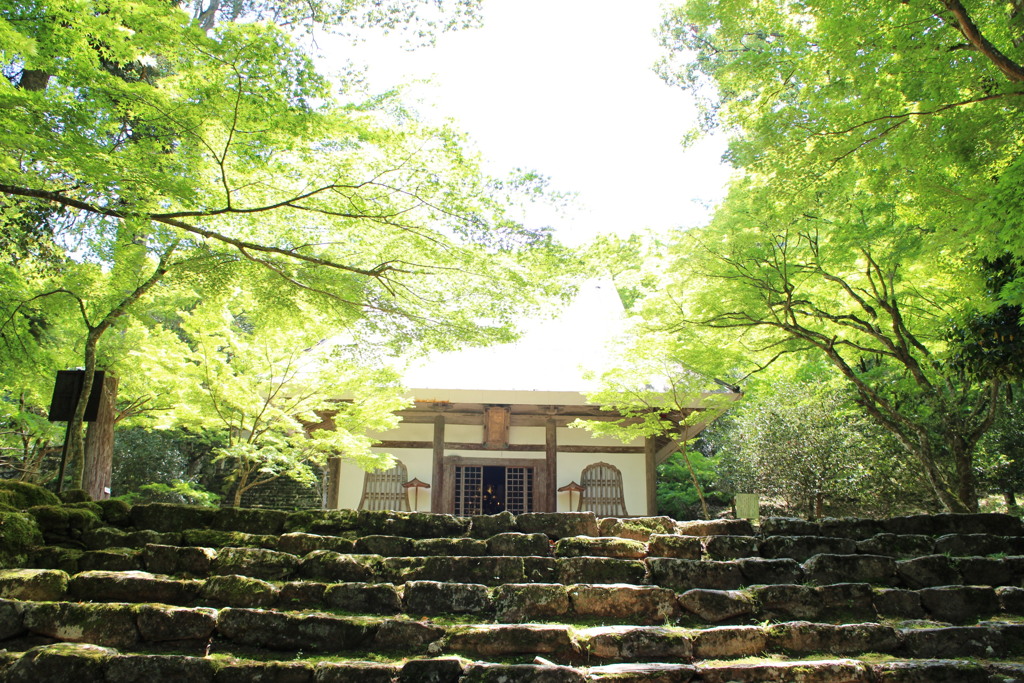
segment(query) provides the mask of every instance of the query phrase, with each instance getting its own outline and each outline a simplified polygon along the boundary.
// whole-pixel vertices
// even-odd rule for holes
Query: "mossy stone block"
[[[383,560],[380,556],[360,556],[343,554],[325,550],[318,550],[305,555],[300,562],[297,572],[301,578],[331,582],[357,582],[386,581]]]
[[[574,536],[600,536],[597,516],[592,512],[548,513],[522,513],[516,519],[519,530],[524,533],[542,533],[554,540]]]
[[[597,557],[558,558],[558,582],[566,585],[582,583],[593,584],[623,583],[636,585],[645,583],[646,575],[646,567],[642,561]]]
[[[136,528],[165,532],[209,527],[217,511],[216,508],[200,506],[180,505],[164,503],[148,503],[131,507],[131,517]]]
[[[140,637],[143,641],[150,642],[182,641],[207,641],[214,633],[217,623],[217,610],[207,607],[186,607],[155,604],[136,605],[137,622]]]
[[[2,480],[0,484],[0,499],[3,503],[20,510],[38,506],[51,506],[60,505],[61,502],[57,495],[38,485],[18,481]]]
[[[315,683],[353,683],[357,681],[361,683],[393,683],[399,675],[401,665],[388,663],[351,661],[347,662],[321,662],[316,664],[314,672]]]
[[[364,619],[339,617],[322,614],[291,614],[253,609],[225,608],[220,611],[216,631],[223,637],[237,644],[253,646],[273,650],[302,650],[306,652],[332,652],[361,649],[369,645],[375,636],[378,624]]]
[[[200,593],[203,599],[213,604],[235,607],[269,607],[277,603],[279,595],[279,589],[268,582],[248,576],[234,575],[212,576],[204,581]]]
[[[493,601],[495,606],[497,621],[504,622],[554,621],[564,619],[571,609],[567,587],[561,584],[525,583],[527,584],[507,584],[497,587],[494,592]]]
[[[143,553],[143,562],[146,569],[151,572],[158,574],[190,576],[205,576],[210,573],[211,567],[217,556],[217,551],[211,548],[201,547],[183,547],[153,544],[148,544]]]
[[[134,608],[130,605],[59,602],[28,603],[24,615],[24,627],[32,633],[67,642],[84,642],[105,646],[121,648],[133,646],[139,639]]]
[[[386,535],[369,535],[356,539],[354,547],[354,554],[374,554],[386,557],[397,557],[408,556],[412,554],[412,541],[406,537]]]
[[[403,592],[403,602],[408,613],[415,615],[430,615],[464,613],[469,614],[481,614],[493,610],[487,586],[479,584],[454,583],[433,581],[410,581],[405,584]]]
[[[488,543],[484,540],[469,538],[430,538],[428,539],[417,539],[412,542],[411,553],[418,556],[480,556],[489,554],[488,549]]]
[[[545,534],[539,533],[526,534],[514,532],[504,532],[488,538],[486,542],[488,555],[549,557],[552,553],[551,542]]]
[[[280,534],[284,529],[285,520],[290,516],[288,512],[280,510],[228,507],[216,510],[210,526],[214,529],[260,535],[273,535]]]
[[[80,538],[83,532],[96,526],[100,526],[102,522],[97,514],[89,509],[57,505],[59,506],[39,506],[27,509],[27,513],[34,517],[39,528],[45,536],[74,537]]]
[[[358,614],[400,614],[403,610],[403,603],[398,590],[392,583],[347,582],[327,585],[322,596],[322,603],[328,607]]]
[[[142,570],[142,549],[130,548],[108,548],[101,550],[91,550],[84,553],[78,563],[79,571],[103,570],[112,571],[123,571]]]
[[[607,536],[624,538],[647,542],[652,534],[673,534],[675,530],[675,521],[666,516],[658,516],[654,517],[614,518],[603,518],[599,520],[599,528],[601,536]]]
[[[323,535],[339,535],[349,532],[353,532],[359,529],[359,512],[355,510],[345,509],[341,510],[306,510],[290,513],[284,520],[283,528],[284,532],[299,532]]]
[[[155,655],[121,654],[109,658],[105,664],[106,683],[137,683],[141,681],[187,681],[191,683],[213,683],[215,675],[215,663],[208,658],[178,655]]]
[[[493,515],[480,515],[470,517],[470,524],[469,535],[474,538],[479,539],[487,539],[498,534],[517,531],[516,519],[514,515],[506,510],[500,513]]]
[[[37,568],[58,569],[73,575],[79,571],[79,560],[86,552],[76,548],[68,548],[57,546],[42,546],[32,550],[29,561],[31,566]]]
[[[278,549],[278,537],[273,535],[262,535],[236,531],[229,531],[210,529],[189,529],[181,532],[181,543],[185,545],[220,548],[231,547],[240,547],[261,548],[273,550]]]
[[[291,532],[282,535],[278,538],[277,549],[283,552],[287,552],[299,556],[304,556],[312,551],[321,550],[328,550],[344,554],[353,552],[355,545],[354,539],[335,536],[325,536],[300,532]]]
[[[33,516],[18,512],[0,512],[0,568],[16,568],[24,566],[28,561],[30,551],[43,543],[43,537],[38,525]]]
[[[0,598],[35,601],[56,601],[62,599],[68,588],[69,577],[67,573],[59,570],[41,569],[6,569],[0,571]]]
[[[105,499],[107,500],[94,501],[102,511],[102,518],[108,524],[116,526],[127,526],[132,523],[131,516],[131,506],[125,501],[118,499]]]
[[[260,548],[248,548],[228,547],[219,549],[210,569],[211,573],[221,575],[237,574],[267,580],[284,580],[294,576],[299,564],[299,558],[291,554]]]
[[[137,603],[138,602],[157,602],[180,605],[192,602],[199,593],[201,582],[194,580],[176,580],[141,571],[86,571],[77,574],[70,579],[68,593],[80,601]]]
[[[93,644],[56,643],[31,649],[21,656],[7,669],[4,681],[11,683],[38,683],[42,681],[103,681],[105,677],[104,671],[107,661],[117,655],[116,651]]]
[[[642,542],[630,539],[611,537],[602,537],[576,536],[563,538],[556,542],[554,551],[556,557],[605,557],[623,559],[643,559],[647,553],[647,545]]]
[[[703,545],[700,537],[692,536],[684,536],[672,534],[652,534],[649,539],[648,552],[648,557],[663,557],[692,560],[699,560],[703,552]]]

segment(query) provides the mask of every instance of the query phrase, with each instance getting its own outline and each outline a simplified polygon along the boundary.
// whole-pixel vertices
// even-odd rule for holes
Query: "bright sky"
[[[484,28],[441,35],[435,47],[406,52],[397,39],[373,39],[356,47],[320,44],[332,58],[368,64],[370,82],[377,90],[428,78],[432,83],[410,89],[425,115],[451,119],[476,142],[491,174],[501,177],[514,168],[534,169],[549,177],[555,190],[577,193],[576,199],[563,215],[540,210],[527,214],[527,224],[553,226],[560,241],[580,245],[600,233],[630,233],[701,224],[722,193],[728,171],[719,161],[725,145],[714,139],[684,150],[679,141],[694,124],[696,112],[685,93],[664,83],[651,69],[662,51],[653,33],[661,19],[660,1],[649,0],[483,0]],[[582,390],[594,386],[582,379],[581,366],[600,368],[621,312],[615,292],[607,283],[592,283],[560,319],[530,326],[524,339],[513,345],[441,355],[406,376],[408,386],[442,388]]]
[[[602,232],[628,233],[699,224],[706,214],[705,206],[719,197],[728,171],[718,162],[724,148],[719,141],[706,141],[684,151],[679,141],[695,121],[695,110],[685,93],[664,83],[651,69],[662,52],[653,33],[661,20],[660,2],[653,0],[483,0],[484,28],[440,35],[436,47],[405,51],[397,39],[380,39],[328,53],[368,64],[371,84],[380,89],[420,79],[432,79],[432,84],[413,88],[410,93],[423,101],[426,114],[452,119],[475,140],[492,174],[502,176],[515,167],[534,169],[551,178],[554,189],[578,194],[567,215],[531,214],[528,220],[555,226],[561,241],[577,245]]]

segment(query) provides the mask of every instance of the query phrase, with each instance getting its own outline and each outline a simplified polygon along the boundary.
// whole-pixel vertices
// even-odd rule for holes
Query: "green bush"
[[[19,510],[42,505],[59,505],[61,501],[55,494],[40,486],[18,481],[0,481],[0,504],[8,505]]]

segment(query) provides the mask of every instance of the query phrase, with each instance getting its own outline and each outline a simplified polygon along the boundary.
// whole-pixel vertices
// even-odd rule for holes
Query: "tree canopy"
[[[113,358],[126,338],[160,336],[152,331],[176,324],[175,297],[211,297],[245,291],[257,309],[315,316],[368,346],[423,350],[509,340],[517,317],[569,292],[566,277],[574,268],[545,227],[525,226],[514,217],[517,200],[544,193],[544,179],[524,171],[502,181],[484,175],[463,136],[448,126],[425,124],[392,92],[368,93],[347,80],[328,80],[294,38],[297,29],[367,26],[408,30],[416,40],[474,21],[476,2],[218,3],[184,6],[148,0],[131,4],[84,0],[45,0],[8,3],[0,13],[0,172],[0,241],[5,247],[0,271],[4,368],[39,366],[40,355],[70,348],[87,370],[86,395],[94,368]],[[64,350],[45,364],[49,368],[69,362]],[[79,429],[72,431],[72,454],[81,450]],[[6,375],[5,387],[24,386],[14,375]]]

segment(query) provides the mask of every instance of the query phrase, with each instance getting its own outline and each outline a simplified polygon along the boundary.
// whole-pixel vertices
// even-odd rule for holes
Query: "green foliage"
[[[718,506],[729,505],[729,493],[719,490],[721,478],[715,468],[715,460],[696,450],[687,450],[685,454],[679,450],[657,467],[657,512],[681,520],[701,517],[700,496],[693,482],[693,477],[690,470],[691,465],[708,503]]]
[[[761,494],[763,503],[790,514],[816,518],[826,515],[882,515],[934,509],[929,496],[922,490],[922,481],[899,455],[898,446],[853,403],[850,390],[838,382],[815,383],[778,381],[758,383],[738,408],[717,424],[709,444],[716,450],[716,467],[726,491]]]
[[[39,486],[24,482],[7,480],[0,482],[0,501],[17,509],[22,509],[42,505],[59,505],[60,501],[55,494]]]
[[[195,484],[179,480],[168,483],[152,483],[139,486],[136,491],[117,497],[130,505],[159,502],[164,503],[194,505],[217,506],[221,497]]]
[[[183,429],[155,429],[139,426],[119,429],[116,435],[111,487],[115,497],[130,496],[139,492],[147,485],[152,484],[174,487],[180,482],[200,488],[208,488],[213,485],[210,475],[215,449],[223,446],[226,440],[223,436],[209,431],[190,431]]]

